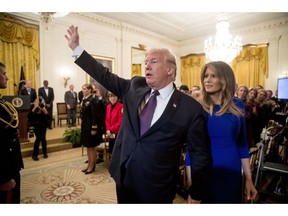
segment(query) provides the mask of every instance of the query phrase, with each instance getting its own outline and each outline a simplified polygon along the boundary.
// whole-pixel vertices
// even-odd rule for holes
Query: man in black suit
[[[30,102],[31,104],[34,103],[35,99],[36,101],[37,95],[36,90],[30,86],[33,86],[31,85],[31,81],[29,80],[27,80],[24,88],[21,89],[20,94],[21,95],[30,95]]]
[[[48,83],[49,84],[47,80],[44,80],[43,83],[44,86],[39,88],[38,91],[38,96],[43,98],[44,99],[49,116],[50,114],[49,129],[52,129],[53,110],[54,92],[54,91],[52,87],[48,87]]]
[[[75,63],[102,85],[121,99],[124,105],[122,122],[120,130],[116,140],[110,164],[109,171],[116,183],[116,188],[118,203],[172,203],[175,197],[177,182],[179,175],[179,166],[181,154],[184,143],[186,143],[191,156],[191,170],[193,182],[188,191],[192,199],[192,203],[200,203],[205,193],[207,186],[207,181],[212,162],[211,151],[207,128],[207,115],[200,104],[191,97],[178,91],[174,83],[176,75],[176,58],[168,49],[154,49],[150,50],[146,53],[145,64],[145,77],[134,76],[131,80],[122,78],[111,72],[96,60],[79,46],[79,40],[78,27],[70,26],[67,32],[69,36],[65,35],[69,45],[76,59]],[[142,101],[145,103],[145,98],[158,89],[160,94],[157,98],[157,104],[151,124],[147,131],[140,135],[141,128],[139,117]]]
[[[81,104],[83,98],[83,94],[82,90],[78,92],[78,96],[79,104]]]
[[[78,102],[77,99],[77,94],[74,90],[74,86],[72,83],[69,87],[69,91],[66,91],[64,96],[64,100],[66,104],[67,108],[67,112],[68,126],[76,126],[76,110]]]

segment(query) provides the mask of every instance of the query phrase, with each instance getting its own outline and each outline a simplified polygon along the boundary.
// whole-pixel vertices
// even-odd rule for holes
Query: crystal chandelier
[[[48,23],[50,23],[53,19],[53,18],[66,16],[66,15],[70,14],[67,12],[38,12],[38,15],[46,31],[47,29],[48,31]]]
[[[230,24],[225,16],[218,17],[218,21],[216,25],[216,29],[217,31],[214,40],[211,37],[205,41],[205,45],[204,47],[206,58],[210,59],[212,61],[224,61],[229,64],[234,58],[238,55],[242,48],[241,39],[239,36],[232,38],[231,33],[230,35],[229,28]]]

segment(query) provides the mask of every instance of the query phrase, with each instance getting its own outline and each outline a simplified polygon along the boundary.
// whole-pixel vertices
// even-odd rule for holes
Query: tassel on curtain
[[[17,95],[20,95],[20,92],[25,85],[26,84],[25,81],[25,76],[23,66],[21,66],[20,76],[20,80],[18,86],[18,90]]]

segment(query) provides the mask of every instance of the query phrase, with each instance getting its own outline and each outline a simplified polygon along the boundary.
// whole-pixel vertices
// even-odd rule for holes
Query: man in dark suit
[[[110,164],[109,171],[116,183],[116,188],[118,203],[172,203],[175,197],[177,182],[179,175],[179,166],[181,154],[184,143],[187,143],[187,150],[190,151],[191,159],[191,170],[193,182],[188,191],[192,199],[192,203],[200,203],[205,193],[207,186],[207,181],[212,162],[211,149],[207,129],[207,116],[201,105],[191,97],[178,91],[174,83],[176,75],[176,58],[168,49],[155,49],[149,50],[146,54],[145,65],[145,77],[134,76],[131,80],[122,78],[111,72],[96,60],[79,46],[79,40],[78,27],[71,26],[67,31],[69,36],[65,35],[69,45],[76,59],[75,63],[107,89],[112,92],[120,98],[124,105],[122,123],[119,133],[116,140]],[[158,90],[160,94],[157,98],[157,104],[150,127],[146,132],[140,134],[141,127],[139,117],[142,101],[145,103],[146,97]]]
[[[83,98],[83,94],[82,90],[78,92],[78,96],[79,104],[81,104]]]
[[[66,91],[64,96],[64,100],[66,104],[67,108],[67,114],[68,126],[76,126],[76,107],[78,103],[77,98],[77,94],[74,90],[74,86],[72,83],[69,87],[69,91]]]
[[[44,80],[43,83],[44,86],[39,88],[38,91],[38,96],[43,98],[44,99],[49,116],[50,114],[49,129],[52,129],[53,110],[54,92],[54,91],[52,87],[48,87],[48,83],[49,84],[47,80]]]
[[[30,95],[30,102],[31,104],[36,100],[37,96],[36,90],[35,89],[31,87],[31,82],[32,81],[28,80],[27,79],[25,87],[21,89],[20,94],[21,95]]]

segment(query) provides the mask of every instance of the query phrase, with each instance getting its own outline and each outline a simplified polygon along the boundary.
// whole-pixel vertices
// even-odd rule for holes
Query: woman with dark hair
[[[111,92],[108,92],[108,97],[109,103],[106,107],[106,116],[105,120],[106,128],[106,133],[108,137],[109,141],[109,152],[111,155],[114,147],[114,145],[115,141],[121,126],[123,111],[123,104],[120,102],[118,97]]]
[[[84,84],[82,87],[83,94],[83,98],[81,104],[81,109],[80,113],[82,122],[81,123],[81,135],[80,144],[87,148],[88,163],[86,168],[81,171],[86,174],[90,174],[95,171],[96,154],[97,154],[95,147],[99,145],[102,141],[102,137],[104,125],[103,117],[103,113],[99,106],[99,102],[93,95],[93,88],[91,84]]]
[[[48,158],[47,149],[47,143],[46,136],[47,128],[49,127],[50,123],[50,115],[49,115],[45,105],[45,101],[43,100],[41,96],[35,100],[31,107],[31,109],[28,114],[29,132],[29,136],[32,136],[34,132],[36,137],[34,144],[32,158],[35,162],[39,160],[38,156],[39,152],[39,146],[41,142],[42,147],[42,151],[44,158]]]

